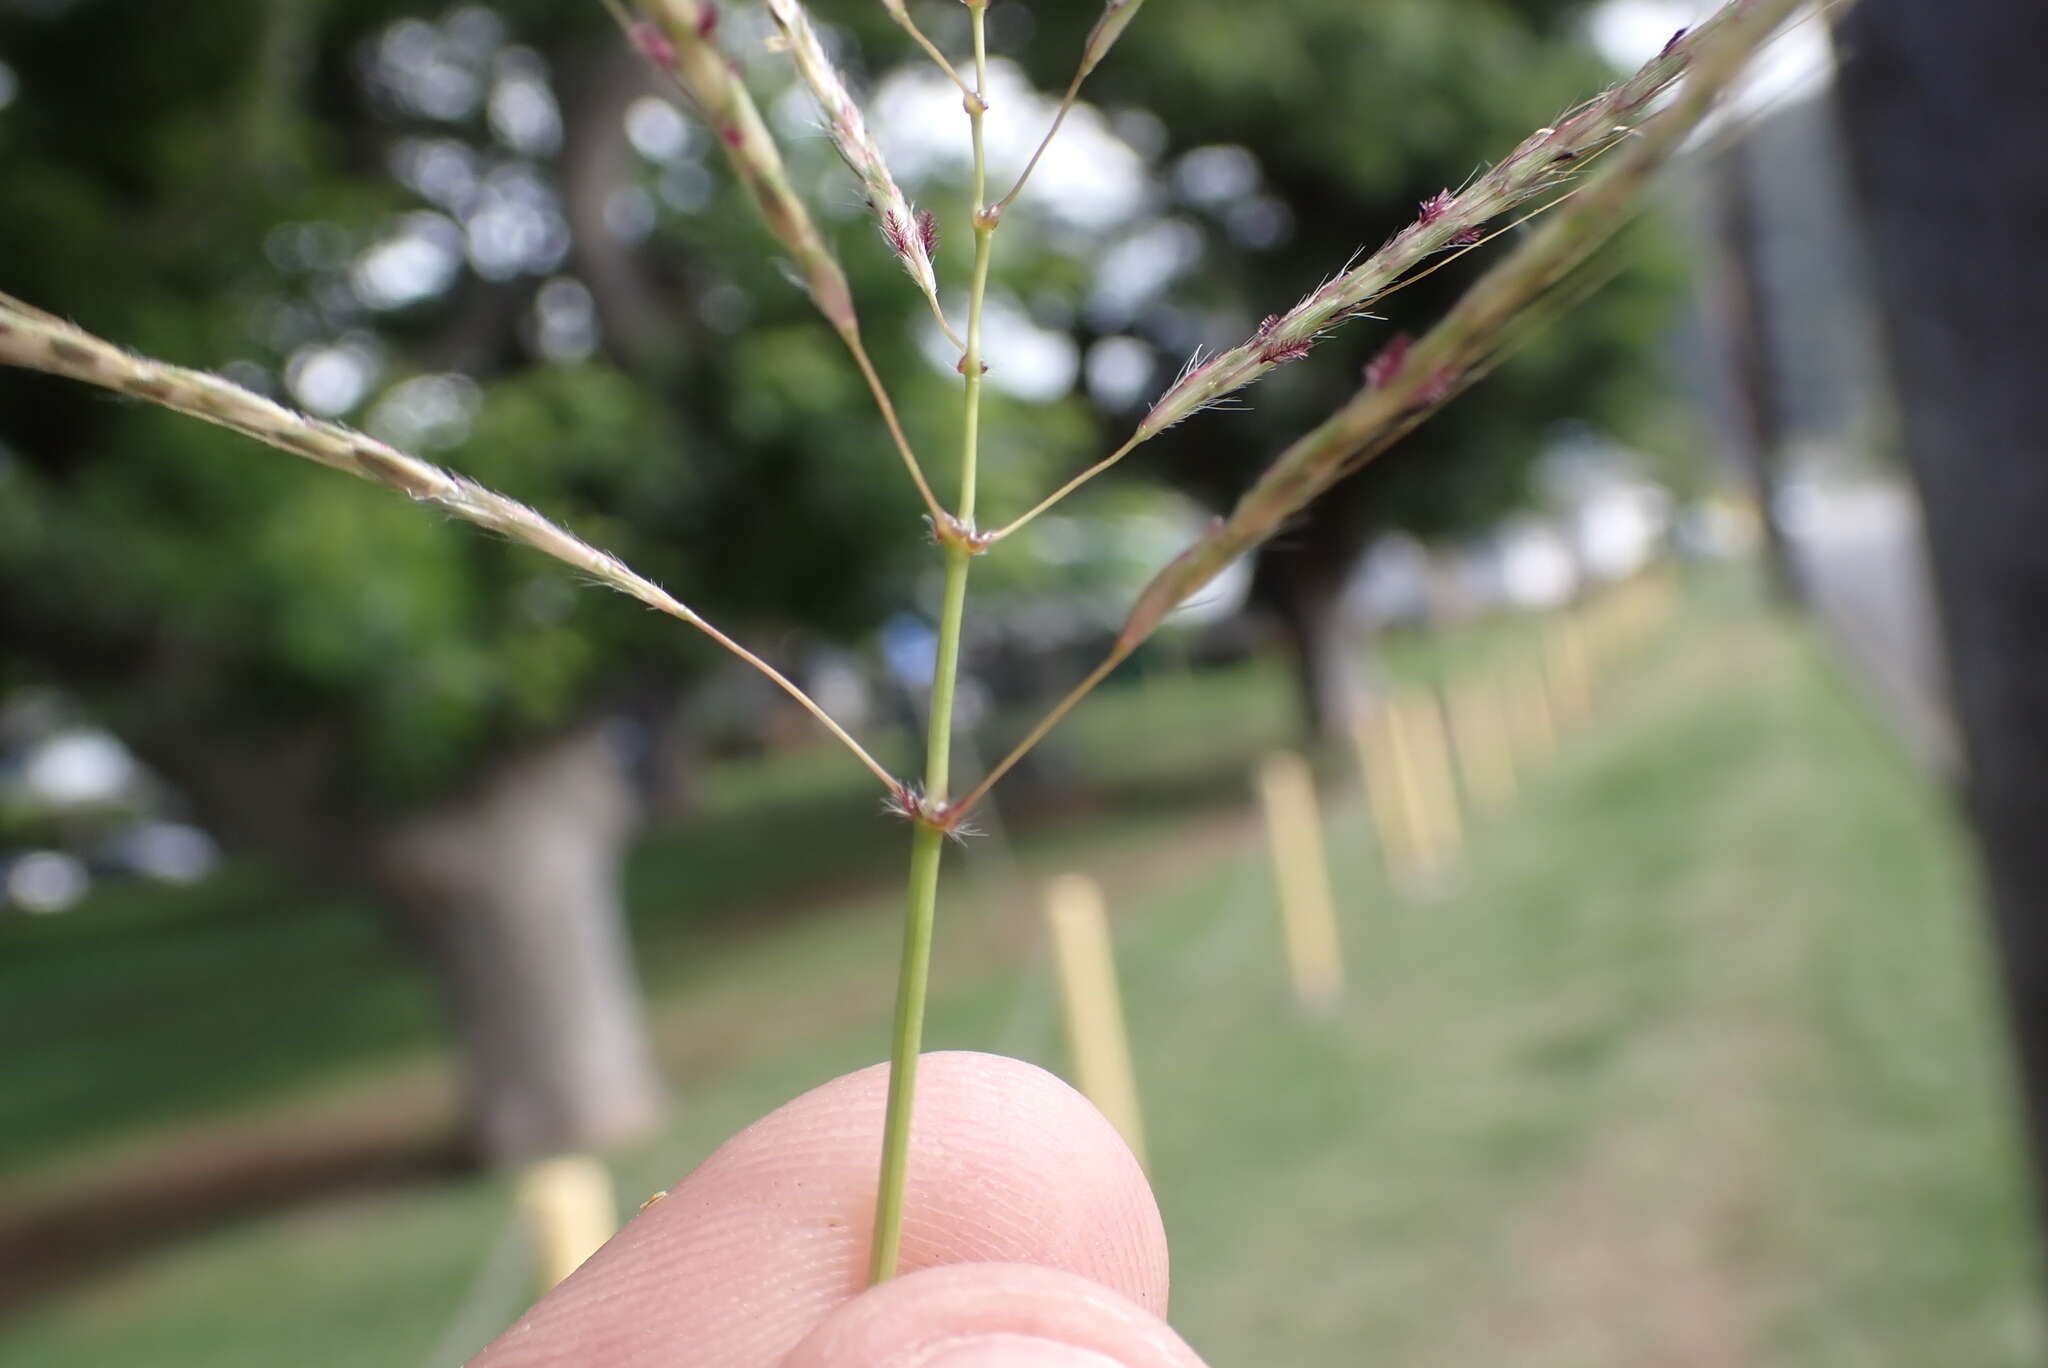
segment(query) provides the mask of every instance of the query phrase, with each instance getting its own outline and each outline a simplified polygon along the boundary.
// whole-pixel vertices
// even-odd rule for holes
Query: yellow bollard
[[[1342,995],[1344,979],[1340,948],[1313,778],[1306,760],[1291,752],[1276,752],[1261,765],[1259,783],[1267,824],[1291,974],[1298,999],[1311,1008],[1330,1006]]]
[[[1556,735],[1543,674],[1540,668],[1525,667],[1514,672],[1510,686],[1513,731],[1518,752],[1530,763],[1540,763],[1548,758],[1555,748]]]
[[[1419,876],[1426,859],[1426,840],[1419,798],[1407,760],[1408,752],[1398,708],[1385,698],[1354,720],[1353,738],[1370,813],[1391,883],[1410,886]]]
[[[1433,873],[1447,866],[1455,857],[1463,839],[1463,824],[1442,707],[1435,693],[1427,690],[1411,695],[1402,704],[1404,747],[1417,795],[1424,836],[1424,869]]]
[[[1381,701],[1353,717],[1352,736],[1367,808],[1383,861],[1392,877],[1404,877],[1413,860],[1408,826],[1392,768],[1388,762],[1384,738],[1386,733],[1385,706]]]
[[[1497,814],[1516,799],[1518,788],[1507,715],[1496,684],[1491,679],[1474,679],[1455,689],[1451,697],[1451,726],[1453,745],[1465,789],[1476,809]]]
[[[1544,662],[1553,714],[1560,724],[1576,723],[1590,717],[1593,705],[1591,684],[1585,649],[1574,624],[1567,619],[1550,624],[1546,629],[1544,643]]]
[[[1433,696],[1388,698],[1357,722],[1353,735],[1375,825],[1393,881],[1410,886],[1442,871],[1463,835],[1440,711]]]
[[[542,1292],[563,1280],[609,1239],[617,1228],[616,1200],[610,1173],[600,1161],[587,1155],[568,1155],[537,1162],[527,1167],[518,1184],[518,1204],[524,1216],[537,1258],[537,1276]]]
[[[1146,1161],[1142,1122],[1130,1051],[1115,970],[1113,948],[1102,891],[1096,881],[1080,875],[1064,875],[1048,884],[1046,907],[1065,1008],[1069,1049],[1077,1087],[1114,1125],[1142,1166]]]

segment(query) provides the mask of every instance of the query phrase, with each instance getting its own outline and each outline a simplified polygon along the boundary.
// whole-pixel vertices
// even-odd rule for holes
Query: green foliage
[[[143,0],[0,8],[0,52],[22,84],[0,121],[11,211],[0,222],[0,284],[156,355],[198,365],[242,363],[276,387],[308,346],[361,345],[380,375],[348,416],[365,422],[402,381],[461,371],[479,386],[465,442],[438,455],[609,547],[726,626],[854,636],[915,596],[933,562],[910,497],[852,368],[783,269],[700,128],[672,165],[624,153],[622,179],[589,178],[591,147],[618,149],[606,84],[643,79],[595,4],[510,3],[442,12],[404,1],[210,5],[201,18]],[[554,567],[213,431],[13,374],[0,387],[0,618],[10,644],[0,682],[57,679],[132,726],[322,728],[345,740],[338,790],[376,803],[446,787],[507,736],[560,723],[628,686],[686,680],[703,656],[670,622],[570,587]],[[1416,202],[1604,79],[1574,38],[1574,4],[1302,1],[1282,15],[1225,0],[1186,0],[1179,11],[1146,12],[1092,81],[1089,97],[1107,111],[1151,110],[1165,133],[1161,179],[1181,152],[1243,144],[1289,231],[1246,248],[1233,242],[1232,205],[1173,197],[1106,233],[1061,226],[1029,192],[1006,225],[996,288],[1081,347],[1118,332],[1152,345],[1157,389],[1195,346],[1231,342],[1412,214]],[[1468,525],[1512,500],[1547,424],[1563,414],[1621,418],[1637,400],[1663,294],[1635,273],[1341,497],[1426,531]],[[352,269],[414,214],[460,214],[392,177],[401,152],[455,147],[483,174],[530,173],[562,194],[612,197],[568,216],[586,234],[627,191],[658,207],[647,238],[620,246],[634,283],[605,287],[591,238],[554,268],[461,274],[447,289],[380,310],[351,298]],[[1217,502],[1345,393],[1392,327],[1424,325],[1468,271],[1456,266],[1393,302],[1394,324],[1356,324],[1251,393],[1252,413],[1206,414],[1133,463]],[[871,346],[935,475],[957,436],[957,379],[920,355],[921,303],[854,203],[857,192],[821,138],[788,138],[787,155],[852,278]],[[422,113],[365,77],[399,23],[418,41],[474,40],[470,76],[486,85],[525,49],[536,51],[566,126],[561,152],[511,146],[480,100],[453,114]],[[1120,438],[1130,419],[1073,396],[1040,405],[989,394],[983,504],[1011,514]],[[1198,231],[1201,257],[1128,321],[1091,317],[1088,302],[1100,254],[1163,215]],[[558,271],[594,282],[603,349],[585,361],[551,359],[535,341],[537,291]],[[1093,8],[1032,6],[1029,29],[995,29],[1043,88],[1063,86]],[[1022,537],[982,564],[997,592],[1105,582]],[[834,12],[850,69],[879,77],[911,54],[879,5]],[[942,215],[941,280],[957,293],[970,247],[957,183],[907,186]],[[748,43],[737,51],[771,111],[788,62]],[[639,336],[618,317],[627,303],[652,312],[657,336]]]

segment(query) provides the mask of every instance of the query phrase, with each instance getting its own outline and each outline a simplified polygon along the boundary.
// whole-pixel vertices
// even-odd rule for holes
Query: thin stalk
[[[917,1069],[921,1048],[945,832],[932,822],[919,822],[913,837],[907,906],[892,1038],[891,1064],[869,1281],[885,1282],[895,1275],[898,1262]],[[952,720],[957,686],[958,649],[965,605],[969,552],[958,544],[947,548],[945,596],[931,696],[925,794],[928,802],[943,803],[949,780]]]
[[[987,536],[990,544],[1001,540],[1016,532],[1056,505],[1083,485],[1115,465],[1139,445],[1140,438],[1133,437],[1113,453],[1076,475],[1022,515]]]
[[[920,1052],[940,867],[945,835],[934,826],[920,824],[914,833],[909,878],[909,901],[901,959],[892,1046],[892,1060],[869,1278],[876,1285],[895,1276],[899,1257],[916,1067]]]
[[[903,429],[892,401],[858,333],[846,339],[849,351],[868,386],[874,401],[885,422],[902,461],[936,527],[945,525],[946,515],[943,506],[930,486]]]
[[[994,207],[1003,211],[1020,195],[1074,107],[1087,73],[1085,69],[1075,74],[1046,133],[1012,187]]]
[[[1135,17],[1144,0],[1107,0],[1103,13],[1087,38],[1081,59],[1048,131],[1037,147],[1015,184],[992,208],[999,216],[1020,194],[1075,105],[1082,85]]]
[[[899,1257],[918,1061],[921,1047],[938,887],[946,829],[939,820],[949,793],[951,747],[961,636],[973,549],[957,537],[946,542],[945,584],[930,702],[925,787],[913,841],[905,926],[891,1050],[891,1067],[869,1273],[872,1284],[895,1277]],[[974,159],[973,191],[976,261],[970,291],[966,349],[961,365],[964,380],[960,494],[955,526],[971,529],[975,510],[982,366],[981,355],[983,313],[996,217],[985,210],[987,184],[984,133],[987,81],[985,0],[972,0],[975,90],[964,101],[970,121]]]
[[[1001,779],[1048,735],[1095,688],[1134,651],[1139,641],[1124,642],[1120,640],[1099,664],[1045,715],[1015,747],[982,778],[975,788],[950,809],[962,818],[974,808]]]
[[[887,787],[893,797],[902,794],[904,786],[884,767],[835,719],[798,686],[765,660],[740,644],[707,620],[693,614],[688,620],[690,624],[733,655],[769,679],[850,751],[855,758]]]
[[[946,76],[959,88],[963,95],[972,96],[974,92],[944,53],[922,30],[909,14],[903,0],[883,0],[884,7],[899,26],[903,28]]]
[[[982,334],[983,306],[992,252],[994,224],[976,227],[976,257],[971,287],[967,348],[962,361],[965,383],[965,411],[961,467],[960,521],[964,526],[973,527],[977,488],[980,402],[985,366],[982,361]]]

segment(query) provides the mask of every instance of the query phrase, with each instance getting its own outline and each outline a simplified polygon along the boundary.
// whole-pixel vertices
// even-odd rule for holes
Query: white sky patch
[[[1020,201],[1078,228],[1100,232],[1128,220],[1143,208],[1149,181],[1145,159],[1113,131],[1099,112],[1085,103],[1077,106],[1045,155]],[[898,180],[915,184],[939,176],[964,177],[972,168],[968,126],[957,90],[943,74],[922,65],[898,69],[878,86],[869,105],[874,132]],[[990,113],[984,122],[992,197],[1005,193],[1025,166],[1057,111],[1058,100],[1035,90],[1012,63],[996,59],[989,66]]]
[[[1754,115],[1819,92],[1833,76],[1833,53],[1821,21],[1810,12],[1797,16],[1758,56],[1736,94],[1733,108],[1745,115]],[[1590,16],[1589,33],[1602,55],[1623,71],[1631,71],[1657,55],[1678,29],[1693,27],[1712,15],[1719,5],[1708,0],[1605,0]]]
[[[60,733],[45,740],[29,754],[21,774],[24,784],[33,796],[54,806],[66,807],[113,801],[137,779],[138,768],[128,749],[112,734],[91,728]]]
[[[403,218],[397,231],[360,254],[350,271],[350,284],[358,300],[373,310],[394,310],[440,294],[453,285],[463,263],[464,240],[461,229],[445,216],[422,211]]]
[[[445,449],[459,444],[467,437],[483,400],[477,382],[461,374],[431,374],[412,377],[391,387],[378,399],[366,423],[370,432],[401,447],[416,449]]]
[[[1203,253],[1204,235],[1196,225],[1183,219],[1162,219],[1099,253],[1087,306],[1091,318],[1104,328],[1121,326],[1159,298],[1178,277],[1198,263]]]
[[[70,854],[57,851],[33,851],[22,856],[6,869],[0,892],[15,905],[32,914],[53,914],[65,911],[76,905],[90,889],[90,876],[83,863]]]
[[[354,338],[331,344],[307,344],[294,351],[286,365],[286,383],[297,403],[309,413],[325,417],[339,417],[359,406],[375,382],[379,366],[375,354],[363,340]]]
[[[1535,518],[1520,518],[1502,525],[1498,539],[1499,568],[1503,593],[1510,603],[1527,608],[1557,607],[1569,599],[1577,584],[1577,569],[1570,543],[1555,528]]]
[[[1080,372],[1081,359],[1078,347],[1067,333],[1039,327],[1013,296],[992,292],[986,299],[983,318],[984,352],[990,358],[987,382],[1004,393],[1027,402],[1050,403],[1070,393]],[[920,332],[920,347],[935,366],[947,372],[955,371],[960,352],[933,324]],[[957,316],[965,319],[965,299],[957,301]]]
[[[659,163],[673,161],[681,157],[689,150],[691,139],[690,127],[679,110],[669,100],[653,96],[641,96],[628,105],[623,117],[627,137],[637,152],[648,160]]]
[[[1248,149],[1237,145],[1213,145],[1192,150],[1181,157],[1174,167],[1173,179],[1177,191],[1189,202],[1206,206],[1222,205],[1249,195],[1259,189],[1261,174],[1257,160]]]
[[[1091,395],[1106,408],[1120,410],[1131,408],[1147,395],[1152,385],[1156,359],[1152,348],[1142,340],[1128,335],[1119,335],[1101,339],[1090,348],[1086,361],[1087,381]]]
[[[560,112],[539,57],[528,49],[516,48],[499,54],[497,79],[492,88],[487,107],[488,120],[493,133],[502,143],[523,155],[541,157],[552,155],[560,146],[563,130]]]
[[[1253,567],[1250,553],[1232,561],[1215,577],[1170,614],[1167,621],[1171,626],[1185,628],[1205,626],[1228,619],[1242,610],[1248,599],[1253,577]]]

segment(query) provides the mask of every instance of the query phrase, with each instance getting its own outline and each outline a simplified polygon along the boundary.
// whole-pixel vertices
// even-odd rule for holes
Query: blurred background
[[[947,875],[929,1047],[994,1050],[1068,1067],[1040,889],[1074,871],[1107,889],[1156,1184],[1175,1248],[1176,1325],[1216,1364],[2024,1364],[2047,1348],[2024,1117],[2048,989],[2030,917],[2048,894],[2039,553],[2042,329],[1999,321],[2044,194],[2023,159],[1985,191],[1933,107],[1965,88],[1971,116],[2045,133],[2037,80],[1989,80],[1983,33],[2043,23],[2025,4],[1983,3],[1936,35],[1878,0],[1792,29],[1606,259],[1603,285],[1464,400],[1323,500],[1184,611],[1003,786]],[[770,1106],[885,1053],[906,837],[864,774],[764,683],[681,628],[515,549],[209,427],[47,378],[0,373],[0,1364],[459,1364],[524,1307],[536,1273],[511,1195],[520,1164],[563,1151],[605,1155],[626,1212]],[[0,287],[151,355],[203,367],[469,472],[616,551],[793,675],[900,773],[917,765],[937,607],[937,556],[856,372],[785,273],[702,126],[672,102],[595,2],[0,0]],[[1121,439],[1193,352],[1233,343],[1563,109],[1645,60],[1707,7],[1668,0],[1176,0],[1132,26],[1003,229],[990,301],[982,504],[1010,517]],[[1505,244],[1447,266],[1221,412],[1182,425],[975,567],[959,747],[970,770],[1000,754],[1109,644],[1135,591],[1282,447],[1344,398],[1394,330],[1421,331]],[[956,359],[878,237],[756,5],[728,5],[720,26],[854,282],[870,344],[944,493],[958,413]],[[815,13],[912,198],[938,212],[948,303],[966,278],[965,137],[956,94],[867,0],[819,0]],[[1254,767],[1283,746],[1313,758],[1350,986],[1333,1016],[1292,1011]],[[1355,736],[1388,698],[1448,705],[1458,824],[1426,871],[1403,870],[1362,790]],[[995,0],[991,157],[1004,184],[1036,144],[1099,6],[1082,0]],[[912,4],[949,51],[966,42],[961,6]]]

